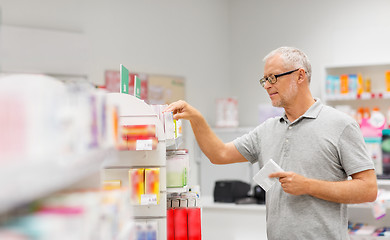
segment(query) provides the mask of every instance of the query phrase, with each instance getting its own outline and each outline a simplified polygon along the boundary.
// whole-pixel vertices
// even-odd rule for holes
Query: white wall
[[[89,45],[89,60],[86,73],[93,82],[100,84],[104,83],[104,71],[108,69],[118,69],[121,62],[132,71],[160,74],[178,75],[186,78],[187,90],[187,99],[204,113],[210,122],[214,122],[214,108],[212,104],[215,96],[227,96],[229,87],[228,74],[228,6],[225,0],[192,0],[188,1],[172,0],[159,1],[155,0],[120,0],[112,1],[104,0],[94,1],[90,0],[80,1],[75,0],[63,1],[37,0],[33,1],[25,0],[16,1],[12,0],[2,0],[0,4],[1,12],[1,23],[5,25],[71,31],[85,34]]]
[[[215,115],[214,98],[219,97],[225,97],[229,96],[230,83],[229,79],[228,2],[224,0],[163,0],[117,0],[113,1],[105,0],[94,1],[90,0],[81,1],[75,0],[60,1],[42,0],[2,0],[0,4],[1,12],[1,24],[9,26],[17,26],[65,31],[83,34],[88,44],[88,62],[84,69],[85,74],[94,82],[98,84],[104,84],[104,71],[108,69],[119,69],[120,62],[132,71],[156,74],[162,74],[183,76],[186,80],[186,97],[188,101],[202,112],[210,123],[214,123]],[[192,152],[193,138],[190,127],[186,124],[187,146]],[[198,182],[195,166],[191,173],[194,183]],[[55,66],[51,66],[47,71],[52,72]],[[57,63],[59,59],[53,59],[53,64]],[[46,71],[41,68],[36,71]]]
[[[240,124],[244,126],[256,125],[258,121],[258,114],[257,107],[259,103],[270,103],[268,96],[258,83],[258,79],[263,75],[263,57],[272,50],[280,46],[295,46],[305,51],[311,60],[313,73],[311,87],[314,96],[320,97],[321,91],[320,84],[324,76],[324,67],[328,65],[339,64],[372,63],[390,62],[390,1],[386,0],[367,1],[363,0],[349,0],[339,1],[335,0],[317,1],[299,0],[295,1],[283,0],[274,1],[260,0],[230,0],[230,28],[231,69],[230,73],[232,84],[232,95],[238,96]]]

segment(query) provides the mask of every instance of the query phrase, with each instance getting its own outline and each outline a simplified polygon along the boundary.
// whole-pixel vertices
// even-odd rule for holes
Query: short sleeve
[[[264,124],[262,124],[250,132],[234,140],[233,143],[237,149],[247,160],[253,164],[254,163],[258,161],[259,156],[261,152],[261,140],[260,136],[261,128],[262,130]]]
[[[374,169],[374,165],[372,160],[368,152],[360,129],[357,123],[353,122],[345,127],[339,139],[338,146],[341,163],[344,169],[348,176],[352,175],[352,174],[371,169]]]

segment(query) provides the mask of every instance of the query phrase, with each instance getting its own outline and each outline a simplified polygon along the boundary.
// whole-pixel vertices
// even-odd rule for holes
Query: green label
[[[134,96],[140,99],[141,95],[141,82],[138,76],[135,75],[134,80]]]
[[[120,89],[120,93],[124,93],[129,94],[129,72],[127,68],[125,68],[121,63],[120,68],[120,85],[121,83]]]

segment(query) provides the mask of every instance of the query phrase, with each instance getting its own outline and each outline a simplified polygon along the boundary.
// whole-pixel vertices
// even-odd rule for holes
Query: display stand
[[[131,95],[118,93],[111,93],[107,95],[107,104],[113,104],[119,107],[119,113],[120,117],[119,122],[119,126],[128,125],[155,125],[158,142],[156,150],[126,150],[118,152],[116,160],[106,162],[102,171],[102,181],[113,180],[120,180],[123,187],[129,187],[129,176],[128,171],[132,168],[160,168],[160,184],[159,188],[160,192],[160,199],[158,204],[142,205],[132,205],[132,214],[135,221],[156,221],[158,226],[157,237],[158,240],[166,240],[167,234],[166,211],[167,213],[166,202],[166,147],[165,136],[162,124],[150,106],[141,100]]]

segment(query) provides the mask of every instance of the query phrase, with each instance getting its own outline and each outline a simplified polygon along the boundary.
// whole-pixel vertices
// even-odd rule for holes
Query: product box
[[[157,148],[158,140],[156,136],[156,126],[151,124],[149,125],[125,125],[121,126],[121,138],[117,148],[120,150],[154,150]]]
[[[187,220],[188,218],[188,240],[201,240],[201,209],[199,208],[188,208],[187,211],[188,215]]]
[[[185,208],[176,208],[178,209],[174,209],[174,230],[175,240],[188,240],[188,233],[187,228],[188,224],[187,217],[187,209]]]
[[[175,240],[174,223],[174,209],[168,209],[167,212],[167,240]]]
[[[103,183],[103,190],[117,190],[121,188],[121,181],[119,180],[105,180]]]
[[[142,168],[138,168],[136,169],[130,169],[129,172],[129,180],[130,196],[130,200],[131,204],[136,205],[142,204],[141,203],[141,197],[145,192],[145,174],[145,170]]]
[[[156,126],[151,124],[149,125],[123,125],[122,128],[122,133],[127,136],[130,137],[155,137],[156,135]]]
[[[176,126],[175,125],[173,117],[173,113],[171,112],[164,112],[164,122],[165,126],[164,127],[165,131],[166,139],[169,140],[175,139]]]
[[[148,194],[155,195],[157,200],[156,204],[159,204],[160,200],[160,169],[158,168],[147,168],[149,169],[145,169],[145,194]]]

